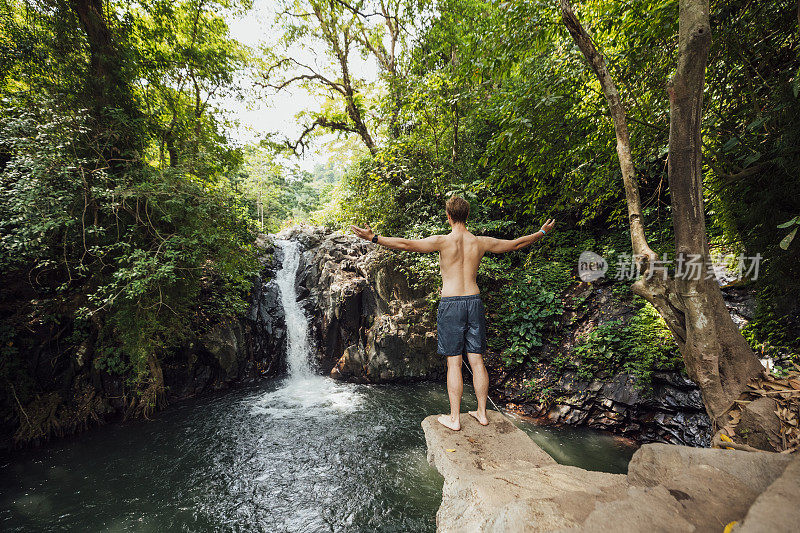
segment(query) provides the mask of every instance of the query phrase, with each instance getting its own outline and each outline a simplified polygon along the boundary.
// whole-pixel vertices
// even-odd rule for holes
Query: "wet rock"
[[[612,431],[643,442],[666,442],[696,446],[709,446],[711,436],[711,423],[705,411],[699,389],[689,380],[677,372],[654,372],[651,392],[646,393],[638,390],[635,377],[625,372],[620,373],[604,381],[587,382],[579,379],[574,372],[565,372],[550,391],[555,401],[546,405],[527,401],[519,410],[525,414],[540,418],[554,424],[587,425],[594,428]]]
[[[614,402],[623,404],[629,406],[636,405],[639,401],[639,394],[635,387],[635,377],[623,372],[618,374],[612,378],[610,382],[606,383],[603,387],[602,392],[603,397]]]
[[[209,390],[215,390],[227,387],[237,382],[248,381],[262,377],[276,374],[285,368],[285,321],[279,291],[273,277],[283,262],[283,251],[273,245],[273,236],[259,234],[256,243],[260,250],[259,261],[262,267],[260,274],[254,277],[250,298],[250,306],[244,317],[232,318],[223,323],[212,326],[207,333],[183,346],[176,361],[188,361],[188,364],[172,364],[169,359],[164,362],[165,383],[171,399],[177,399],[193,396]]]
[[[351,235],[308,226],[298,226],[286,230],[277,237],[295,239],[304,246],[297,280],[298,296],[311,321],[311,335],[316,344],[318,366],[336,378],[361,382],[381,382],[438,377],[443,373],[444,363],[436,353],[435,321],[423,292],[411,288],[405,274],[396,265],[391,252]]]

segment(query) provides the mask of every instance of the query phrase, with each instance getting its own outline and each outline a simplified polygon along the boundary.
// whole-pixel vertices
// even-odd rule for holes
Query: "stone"
[[[525,531],[549,531],[574,526],[591,511],[596,501],[624,489],[624,475],[584,471],[575,467],[559,465],[500,413],[490,410],[486,412],[491,424],[484,427],[467,414],[461,416],[462,430],[456,433],[436,422],[436,415],[426,418],[422,424],[428,447],[428,460],[445,478],[442,503],[437,513],[437,532]]]
[[[354,344],[346,348],[344,353],[330,373],[332,378],[344,380],[357,380],[364,375],[364,371],[362,363],[364,359],[361,347]]]
[[[613,431],[644,442],[658,441],[697,446],[709,446],[711,437],[711,423],[705,411],[699,390],[695,384],[677,372],[658,372],[653,375],[652,393],[644,394],[635,389],[635,378],[628,373],[622,372],[604,381],[588,382],[578,379],[575,373],[569,371],[557,376],[557,383],[550,392],[558,400],[550,406],[550,415],[545,418],[551,422],[590,426],[594,428]],[[541,416],[531,404],[523,404],[522,410],[534,416]],[[508,399],[524,398],[519,389],[512,394],[505,393]]]
[[[229,323],[217,325],[202,337],[201,341],[204,346],[212,356],[223,371],[226,378],[232,378],[237,374],[240,355],[243,350],[243,332],[241,324],[237,321],[232,321]]]
[[[574,285],[564,294],[567,302],[579,296],[581,300],[580,311],[572,321],[568,311],[559,323],[565,334],[557,344],[546,345],[532,355],[541,363],[522,369],[515,370],[515,380],[509,380],[501,364],[492,365],[490,375],[499,390],[501,400],[518,404],[519,411],[534,416],[540,416],[539,398],[532,398],[523,384],[535,383],[542,390],[546,390],[551,402],[547,408],[565,405],[577,412],[575,416],[559,411],[558,423],[578,424],[622,434],[641,442],[666,442],[696,446],[709,446],[712,434],[712,424],[706,413],[699,387],[680,371],[660,370],[652,372],[650,386],[639,389],[636,375],[621,371],[609,377],[600,372],[590,383],[577,377],[575,371],[560,371],[551,364],[556,356],[568,358],[567,368],[582,363],[575,357],[574,348],[581,335],[610,319],[632,314],[636,310],[614,297],[611,283],[600,280],[588,286]],[[624,416],[608,415],[609,410]],[[588,412],[589,416],[583,417],[579,412]]]
[[[762,493],[757,498],[742,521],[734,527],[733,531],[741,533],[768,533],[797,531],[800,527],[800,457],[794,457],[780,476]]]
[[[627,373],[623,372],[614,376],[610,382],[603,387],[602,394],[605,398],[611,399],[615,402],[627,405],[633,405],[639,402],[639,392],[634,388],[635,378]]]
[[[797,524],[800,499],[800,459],[769,452],[743,452],[659,444],[646,444],[635,453],[627,475],[594,472],[558,464],[500,412],[486,411],[491,424],[484,427],[467,414],[461,414],[462,431],[452,431],[436,422],[437,415],[428,416],[422,423],[428,449],[428,460],[444,478],[442,501],[436,520],[438,532],[543,531],[597,532],[622,531],[629,533],[721,531],[729,522],[742,521],[740,531],[792,531]]]
[[[761,493],[782,473],[792,459],[789,455],[764,452],[750,452],[734,450],[724,450],[705,448],[695,448],[657,443],[641,446],[634,454],[628,466],[628,478],[633,485],[654,486],[674,477],[681,471],[703,465],[711,467],[731,475],[740,484],[748,487],[757,493]]]

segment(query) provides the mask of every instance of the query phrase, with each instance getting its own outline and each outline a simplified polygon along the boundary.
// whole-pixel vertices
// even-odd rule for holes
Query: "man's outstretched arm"
[[[436,235],[417,240],[394,237],[378,236],[378,244],[394,249],[405,251],[409,251],[425,253],[439,251],[442,243],[443,236],[439,235]],[[371,241],[375,234],[368,225],[364,229],[351,225],[352,231],[358,236],[364,239]]]
[[[540,230],[535,233],[521,237],[512,240],[500,239],[489,237],[480,237],[487,252],[496,253],[504,253],[521,249],[544,237],[545,233]],[[540,228],[548,234],[552,231],[555,223],[555,219],[550,219]]]

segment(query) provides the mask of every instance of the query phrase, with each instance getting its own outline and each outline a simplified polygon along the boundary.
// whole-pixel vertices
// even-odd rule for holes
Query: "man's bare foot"
[[[452,416],[448,415],[440,415],[437,420],[440,423],[451,430],[458,431],[460,430],[460,421],[457,417],[455,420]]]
[[[479,416],[477,412],[478,411],[469,411],[469,414],[475,418],[480,424],[485,426],[489,423],[488,419],[485,414],[483,416]]]

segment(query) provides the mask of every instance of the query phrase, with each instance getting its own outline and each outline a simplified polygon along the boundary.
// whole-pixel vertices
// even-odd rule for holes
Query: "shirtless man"
[[[473,235],[465,226],[469,211],[469,203],[461,197],[453,196],[446,203],[447,218],[452,230],[449,234],[431,236],[418,240],[376,235],[367,224],[366,230],[352,225],[351,230],[360,237],[393,249],[426,253],[439,252],[442,281],[441,299],[437,314],[437,352],[447,358],[447,387],[450,404],[450,415],[443,414],[437,418],[440,423],[455,431],[460,430],[460,405],[463,389],[463,380],[461,370],[463,353],[466,352],[473,375],[473,383],[478,405],[477,410],[468,412],[483,425],[487,425],[486,405],[489,385],[488,373],[483,362],[483,355],[486,350],[486,330],[485,311],[476,280],[479,263],[486,252],[498,254],[521,249],[542,238],[553,229],[555,221],[550,219],[535,233],[512,240]]]

